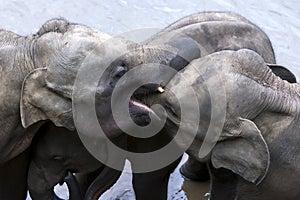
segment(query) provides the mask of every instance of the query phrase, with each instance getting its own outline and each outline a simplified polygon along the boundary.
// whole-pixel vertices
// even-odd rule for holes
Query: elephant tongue
[[[150,108],[146,105],[134,100],[130,99],[130,103],[134,104],[133,105],[138,107],[150,113],[155,114],[151,108]]]

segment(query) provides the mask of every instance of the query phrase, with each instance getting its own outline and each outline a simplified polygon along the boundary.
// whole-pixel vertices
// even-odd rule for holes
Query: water
[[[232,11],[242,15],[259,26],[267,33],[270,38],[274,48],[278,63],[287,67],[299,78],[300,76],[300,58],[298,49],[300,46],[300,1],[296,0],[274,0],[270,1],[264,0],[259,1],[255,0],[242,1],[236,0],[145,0],[81,0],[74,1],[60,0],[50,0],[46,1],[40,0],[18,0],[8,1],[0,0],[0,27],[24,35],[35,33],[46,20],[57,17],[62,17],[72,22],[81,23],[113,35],[136,29],[145,28],[162,28],[167,25],[184,16],[201,11]],[[103,199],[120,199],[124,200],[133,199],[132,187],[128,184],[131,178],[129,173],[124,173],[121,179],[116,186],[109,191]],[[187,199],[185,193],[181,188],[183,181],[177,170],[172,176],[170,182],[170,186],[169,199]],[[183,187],[191,200],[201,197],[207,190],[208,185],[196,185],[186,182]],[[65,188],[59,190],[62,197],[66,196]]]
[[[145,0],[97,0],[80,0],[76,1],[58,0],[50,0],[46,1],[42,0],[16,0],[10,1],[0,0],[1,5],[0,12],[0,27],[25,35],[34,32],[48,19],[58,17],[62,17],[74,22],[82,23],[111,34],[118,34],[140,28],[161,28],[184,16],[201,11],[232,11],[241,14],[262,28],[269,36],[273,44],[277,58],[278,63],[286,66],[294,72],[300,78],[298,48],[300,45],[300,9],[300,1],[296,0],[288,0],[284,1],[278,0],[269,1],[265,0],[250,0],[246,1],[230,0]]]

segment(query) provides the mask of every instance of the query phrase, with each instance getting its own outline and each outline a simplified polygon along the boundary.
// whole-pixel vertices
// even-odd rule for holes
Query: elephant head
[[[69,131],[65,128],[57,127],[50,123],[45,123],[40,129],[35,137],[31,147],[31,161],[28,173],[28,188],[32,199],[59,199],[53,191],[54,186],[59,183],[66,182],[69,190],[70,200],[83,199],[86,192],[88,199],[93,199],[98,197],[114,184],[121,174],[121,171],[115,170],[103,165],[103,164],[91,155],[84,146],[76,132]],[[97,174],[94,175],[94,180],[89,181],[90,189],[79,187],[75,177],[73,177],[73,173],[89,174],[97,169]],[[105,144],[99,146],[99,150],[105,151]],[[119,144],[126,141],[121,138],[117,138]]]
[[[272,110],[277,112],[286,113],[293,107],[291,104],[278,105],[280,88],[289,88],[288,83],[283,81],[273,73],[263,59],[256,53],[252,51],[243,49],[238,51],[223,51],[212,54],[199,59],[195,60],[184,69],[175,75],[166,85],[163,92],[159,97],[153,96],[152,102],[158,102],[164,107],[166,112],[160,114],[163,115],[166,113],[168,118],[167,123],[169,133],[173,135],[177,134],[178,127],[182,127],[184,134],[183,139],[178,141],[178,146],[185,139],[189,138],[193,141],[187,152],[200,161],[210,160],[212,164],[215,168],[226,168],[241,176],[247,181],[258,184],[263,180],[267,173],[270,162],[270,155],[268,146],[263,136],[261,131],[254,121],[260,114]],[[196,124],[198,128],[191,128],[191,124]],[[198,118],[192,117],[198,113]],[[188,103],[188,106],[183,107],[181,106]],[[190,100],[194,98],[194,102]]]
[[[72,106],[71,102],[72,88],[76,74],[80,64],[85,57],[95,46],[100,44],[110,37],[108,35],[81,25],[71,24],[63,20],[51,20],[42,26],[41,30],[37,31],[38,38],[35,43],[34,52],[36,69],[30,72],[26,77],[23,83],[21,103],[21,118],[23,126],[26,128],[35,123],[42,120],[50,120],[58,126],[66,127],[71,130],[75,128],[72,115]]]
[[[106,56],[106,50],[101,47],[103,42],[110,38],[110,36],[82,25],[68,23],[63,20],[52,20],[45,24],[38,33],[38,37],[34,43],[34,62],[37,68],[29,73],[25,78],[22,89],[22,94],[20,106],[21,108],[21,118],[23,126],[26,128],[33,124],[43,120],[50,120],[57,126],[64,127],[70,130],[74,130],[75,128],[72,110],[72,95],[75,81],[77,74],[85,59],[89,55],[97,49],[100,49],[95,56],[99,58]],[[106,111],[102,106],[102,102],[105,98],[101,96],[101,101],[97,101],[101,109],[97,108],[97,112],[105,113],[106,121],[110,126],[114,123],[109,121]],[[113,74],[110,78],[120,77],[124,72],[122,68],[116,68],[109,72]],[[88,90],[101,90],[101,88],[85,88]],[[105,67],[100,64],[95,67],[100,68]]]

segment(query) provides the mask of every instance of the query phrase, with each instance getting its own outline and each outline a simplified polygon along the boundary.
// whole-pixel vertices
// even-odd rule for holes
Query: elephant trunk
[[[121,175],[122,172],[118,170],[114,169],[111,168],[106,166],[101,173],[97,176],[88,189],[85,195],[85,200],[96,200],[107,190],[114,185],[114,184],[118,179]]]
[[[68,172],[68,173],[64,180],[66,183],[68,187],[69,191],[69,200],[81,200],[83,197],[81,190],[79,186],[79,184],[76,179],[74,175],[70,172]]]

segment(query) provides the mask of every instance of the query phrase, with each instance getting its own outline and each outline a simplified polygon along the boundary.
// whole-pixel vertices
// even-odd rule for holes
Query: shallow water
[[[8,1],[0,0],[1,5],[0,10],[0,27],[24,35],[35,33],[38,29],[46,20],[57,17],[62,17],[67,19],[72,22],[82,23],[108,33],[113,34],[118,34],[136,29],[145,28],[162,28],[167,25],[184,16],[201,11],[230,11],[238,13],[242,15],[263,29],[269,36],[273,45],[277,59],[277,62],[287,67],[294,72],[297,77],[300,78],[300,58],[299,54],[300,40],[300,1],[296,0],[274,0],[270,1],[264,0],[250,0],[246,1],[232,0],[142,0],[80,0],[76,1],[56,0],[50,0],[46,1],[40,0],[18,0]],[[208,190],[208,184],[199,184],[188,182],[184,183],[177,169],[170,179],[169,199],[188,199],[192,200],[201,198]],[[130,183],[131,174],[126,172],[114,187],[100,199],[113,199],[128,200],[134,199],[134,197]],[[66,197],[66,193],[65,188],[58,188],[59,192],[62,197]]]
[[[29,33],[34,33],[47,19],[58,17],[64,17],[70,21],[85,24],[111,34],[118,34],[136,29],[149,27],[152,28],[162,28],[167,25],[184,16],[201,11],[230,11],[238,13],[249,19],[263,29],[268,35],[272,41],[277,58],[278,63],[287,66],[300,78],[298,48],[300,44],[300,1],[296,0],[285,0],[287,1],[275,0],[270,1],[264,0],[250,0],[246,1],[230,0],[145,0],[104,0],[100,1],[94,0],[81,0],[75,1],[59,0],[50,0],[46,1],[40,0],[17,0],[9,1],[1,0],[0,15],[0,27],[25,35]]]

